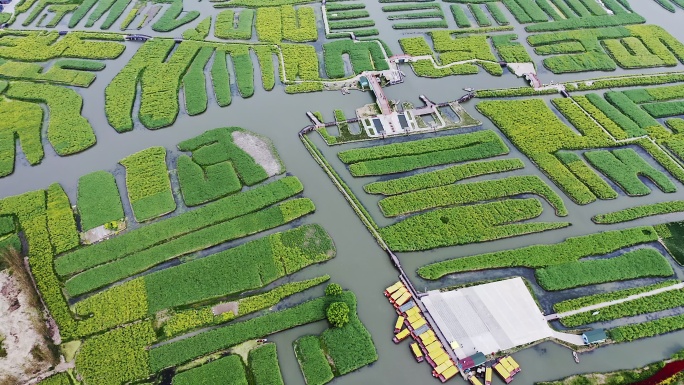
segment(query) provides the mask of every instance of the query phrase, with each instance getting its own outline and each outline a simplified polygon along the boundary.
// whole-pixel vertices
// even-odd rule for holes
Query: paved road
[[[584,312],[598,310],[605,307],[612,305],[630,301],[640,298],[654,295],[671,290],[684,289],[684,282],[677,284],[634,295],[620,299],[605,302],[597,304],[566,312],[564,312],[547,316],[547,319],[551,317],[563,318]]]

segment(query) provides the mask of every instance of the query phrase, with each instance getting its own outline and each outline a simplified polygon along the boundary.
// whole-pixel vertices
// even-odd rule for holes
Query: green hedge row
[[[482,242],[565,227],[570,223],[561,222],[514,223],[538,217],[542,212],[542,204],[535,199],[509,199],[502,201],[440,209],[414,216],[384,228],[380,230],[381,235],[391,249],[395,251],[416,251],[477,242]]]
[[[594,311],[589,311],[561,318],[561,323],[566,326],[573,327],[595,322],[600,322],[612,320],[620,318],[655,312],[684,306],[684,289],[675,289],[662,292],[649,296],[639,298],[629,301],[611,305],[601,308],[599,314],[593,315]]]
[[[216,384],[249,385],[245,368],[242,358],[238,355],[229,355],[188,370],[175,374],[172,380],[172,385],[185,385]]]
[[[556,103],[571,108],[566,109],[567,117],[575,117],[577,122],[582,122],[583,135],[579,136],[556,116],[541,99],[530,99],[528,100],[500,101],[486,101],[478,104],[477,109],[487,117],[527,156],[576,203],[585,204],[595,201],[596,197],[587,186],[582,183],[554,154],[561,150],[575,150],[614,146],[614,142],[579,108],[566,102]],[[572,115],[567,111],[573,111]]]
[[[515,34],[505,34],[503,35],[496,35],[491,38],[492,43],[502,60],[508,63],[529,63],[533,62],[524,46],[517,42],[513,42],[519,37]]]
[[[592,219],[595,223],[604,224],[610,224],[621,223],[630,221],[645,217],[673,213],[684,211],[684,201],[678,200],[680,201],[663,202],[638,206],[633,207],[608,213],[595,215]]]
[[[79,179],[78,186],[77,206],[80,219],[81,230],[86,231],[105,224],[111,222],[120,220],[124,218],[123,208],[119,191],[117,184],[113,175],[105,171],[97,171],[80,177]]]
[[[281,69],[281,79],[290,83],[296,80],[320,80],[319,63],[315,47],[308,45],[282,44],[280,47],[284,64],[284,74]],[[318,82],[310,84],[316,84],[322,91],[322,85]],[[305,85],[306,83],[299,83]]]
[[[0,216],[13,216],[17,222],[19,231],[23,231],[25,239],[28,245],[28,261],[36,286],[42,297],[42,301],[58,326],[63,342],[74,338],[76,323],[75,323],[61,289],[61,283],[55,274],[53,268],[54,252],[49,236],[46,208],[46,190],[38,190],[0,200]],[[9,236],[9,242],[17,238]]]
[[[248,366],[254,380],[254,385],[284,385],[284,384],[277,356],[277,351],[275,343],[269,343],[253,349],[249,352],[248,359]]]
[[[541,23],[525,27],[526,32],[541,32],[552,31],[573,30],[595,28],[612,27],[633,24],[645,23],[646,19],[636,13],[622,13],[622,14],[572,18],[564,20],[553,21],[545,23]]]
[[[206,86],[206,82],[204,70],[214,52],[213,47],[202,47],[192,63],[187,72],[182,78],[183,92],[185,103],[185,107],[188,115],[193,116],[203,113],[207,108],[208,100]]]
[[[0,74],[5,78],[10,79],[44,81],[52,83],[56,83],[81,87],[88,87],[96,78],[95,74],[86,71],[99,71],[105,68],[105,64],[100,62],[81,59],[62,59],[55,62],[49,69],[45,70],[41,64],[28,62],[8,61],[0,65]]]
[[[29,164],[36,165],[40,163],[44,157],[44,152],[41,135],[43,118],[43,110],[39,105],[17,100],[11,101],[4,99],[0,101],[0,114],[7,118],[0,120],[0,178],[14,173],[17,142],[18,139],[22,151]]]
[[[303,42],[316,41],[318,36],[315,14],[313,8],[309,6],[301,7],[296,10],[292,5],[284,5],[280,7],[272,7],[258,8],[256,12],[256,29],[259,40],[271,43],[280,43],[283,39],[295,42]]]
[[[70,250],[80,245],[80,240],[73,211],[72,206],[68,197],[59,183],[56,183],[49,186],[47,190],[47,223],[51,241],[56,255]]]
[[[38,385],[72,385],[71,378],[67,372],[62,372],[53,375],[38,382]]]
[[[542,288],[549,291],[562,290],[583,286],[609,282],[648,277],[666,277],[674,274],[673,270],[669,263],[657,250],[648,248],[631,251],[613,258],[570,262],[551,266],[536,270],[535,275]]]
[[[437,151],[446,150],[463,147],[476,143],[489,142],[501,142],[500,138],[491,130],[486,130],[466,134],[447,136],[417,140],[385,145],[347,150],[337,154],[340,160],[347,164],[373,160],[378,160],[386,158],[424,154]]]
[[[655,126],[659,126],[659,123],[649,115],[636,104],[630,100],[627,96],[622,93],[613,91],[605,92],[605,99],[614,106],[627,117],[633,121],[642,129],[646,129]]]
[[[151,373],[147,348],[150,344],[156,341],[156,336],[150,321],[147,321],[124,326],[86,340],[82,344],[76,356],[76,372],[82,376],[84,382],[101,385],[117,385],[149,377]]]
[[[252,36],[252,30],[255,14],[255,9],[244,9],[239,12],[236,26],[234,22],[235,18],[235,11],[232,9],[226,9],[217,14],[214,34],[217,38],[231,40],[249,40]]]
[[[88,120],[81,115],[83,103],[81,96],[74,90],[63,87],[47,84],[24,82],[11,82],[5,94],[8,98],[40,103],[45,103],[49,111],[49,123],[47,131],[47,137],[57,154],[63,156],[81,152],[93,146],[96,142],[94,131]]]
[[[134,102],[137,96],[138,83],[142,83],[142,91],[140,101],[139,119],[147,128],[155,129],[171,125],[175,120],[179,111],[178,95],[182,78],[203,43],[192,41],[184,41],[176,49],[167,62],[167,57],[172,51],[175,45],[174,41],[170,39],[152,39],[141,46],[133,57],[126,65],[114,78],[105,89],[105,112],[110,125],[119,132],[129,131],[133,129],[132,115]]]
[[[638,137],[646,134],[646,132],[619,110],[600,96],[596,94],[587,94],[586,98],[592,106],[599,110],[600,113],[606,117],[604,118],[597,113],[592,113],[593,110],[585,109],[617,139],[625,139],[628,137]],[[617,124],[617,128],[613,126]],[[612,125],[607,122],[612,122]]]
[[[242,189],[242,185],[232,164],[227,162],[210,165],[204,168],[195,162],[187,155],[182,155],[177,158],[177,173],[184,202],[188,206],[195,206],[227,196],[238,192]]]
[[[309,335],[298,338],[294,343],[295,353],[305,380],[306,384],[311,385],[322,385],[327,383],[333,379],[334,375],[327,359],[322,349],[320,340],[318,336]]]
[[[138,222],[143,222],[163,215],[172,212],[176,209],[176,205],[171,188],[170,180],[166,163],[166,149],[162,147],[152,147],[123,158],[119,163],[126,168],[126,185],[134,216]]]
[[[593,194],[600,199],[616,199],[618,196],[617,192],[601,177],[577,154],[570,152],[557,152],[556,156],[567,169],[584,184],[588,187]]]
[[[168,32],[173,30],[196,19],[196,18],[200,16],[200,12],[195,10],[187,11],[184,12],[183,4],[183,0],[166,0],[171,2],[171,6],[164,13],[152,26],[152,29],[157,32]],[[184,15],[179,18],[182,12]]]
[[[674,331],[684,329],[684,315],[679,315],[677,316],[666,317],[638,324],[626,325],[611,329],[608,331],[611,339],[616,342],[626,342],[642,338],[650,337],[671,332]]]
[[[343,55],[347,54],[351,63],[354,74],[359,74],[364,71],[389,70],[388,62],[380,46],[377,42],[358,42],[346,39],[344,40],[337,40],[323,45],[324,62],[327,74],[329,78],[342,78],[346,77],[344,65]]]
[[[623,148],[610,151],[602,150],[585,152],[584,155],[592,166],[597,169],[621,187],[628,195],[633,196],[647,195],[651,192],[650,188],[641,181],[639,177],[645,177],[649,179],[664,192],[671,193],[676,192],[676,187],[672,181],[664,174],[653,167],[631,148]]]
[[[492,156],[508,153],[508,149],[497,136],[495,140],[491,141],[459,145],[455,145],[453,149],[441,150],[414,155],[399,156],[383,159],[365,161],[352,164],[349,168],[353,176],[383,175],[404,172],[434,166],[471,160],[486,158]]]
[[[450,8],[452,15],[456,23],[459,28],[467,28],[471,27],[470,21],[462,7],[458,4],[451,4]],[[420,38],[411,38],[414,39],[422,39]],[[405,40],[404,38],[400,40]]]
[[[559,313],[570,311],[597,304],[610,301],[622,299],[634,295],[677,284],[679,281],[675,279],[671,280],[667,280],[656,284],[621,290],[612,292],[602,293],[581,297],[571,299],[559,302],[553,305],[554,310]]]
[[[234,195],[226,197],[197,209],[143,227],[94,245],[76,250],[55,260],[55,268],[58,274],[63,276],[68,275],[145,250],[155,245],[166,242],[171,239],[253,212],[257,211],[302,192],[303,187],[300,181],[295,177],[285,177],[274,182]]]
[[[268,309],[276,305],[285,298],[325,282],[331,278],[327,275],[303,281],[286,283],[262,294],[254,295],[240,299],[237,303],[237,315],[230,311],[215,316],[212,310],[213,305],[172,312],[167,320],[163,323],[163,332],[166,337],[173,337],[204,326],[214,325],[226,322],[252,313],[261,310]]]
[[[116,326],[134,321],[162,310],[215,299],[262,287],[287,274],[291,274],[309,265],[322,262],[334,256],[335,250],[330,238],[320,226],[308,225],[281,233],[277,233],[201,259],[195,260],[135,279],[96,294],[76,303],[74,310],[80,318],[77,331],[79,336],[86,336],[110,329]],[[200,326],[208,326],[232,320],[235,316],[230,312],[214,317],[210,305],[200,308],[171,313],[163,328],[165,335],[172,336]],[[278,304],[281,299],[327,280],[327,276],[306,281],[287,284],[262,294],[244,298],[238,302],[238,317]],[[292,238],[298,241],[307,242],[304,247],[293,243]],[[197,285],[200,281],[205,284]]]
[[[67,292],[72,296],[81,295],[147,270],[163,262],[253,234],[280,226],[314,211],[313,202],[307,198],[302,198],[284,202],[278,205],[271,207],[186,234],[162,244],[93,268],[70,278],[65,285]]]
[[[295,229],[261,238],[243,245],[160,272],[156,272],[145,277],[147,292],[150,303],[150,313],[163,309],[193,303],[261,287],[285,275],[289,275],[312,264],[324,262],[336,254],[330,236],[318,225],[307,225]],[[202,281],[207,283],[199,286],[192,282]],[[257,304],[267,298],[253,299]],[[255,305],[245,304],[248,308]]]
[[[418,274],[425,279],[435,280],[445,275],[458,272],[501,268],[519,266],[538,268],[574,261],[590,256],[607,254],[628,247],[656,241],[659,237],[653,227],[645,226],[621,230],[609,231],[583,236],[568,238],[564,241],[556,244],[536,245],[515,249],[477,255],[444,261],[424,266],[418,270]]]
[[[486,201],[531,194],[540,196],[553,206],[558,216],[567,216],[568,212],[561,198],[537,176],[524,175],[522,176],[513,176],[501,179],[480,181],[464,184],[450,184],[388,197],[380,200],[379,206],[385,217],[393,217],[439,207],[468,204],[482,201]]]
[[[395,179],[370,183],[364,186],[365,191],[372,194],[393,195],[435,187],[451,184],[466,179],[489,174],[500,173],[524,168],[522,161],[518,159],[502,159],[500,160],[480,161],[452,166],[446,168]]]
[[[256,162],[252,156],[251,156],[236,144],[233,139],[235,135],[241,135],[256,136],[254,134],[237,127],[225,127],[210,130],[198,136],[179,143],[178,147],[181,151],[192,152],[192,159],[201,166],[206,167],[222,163],[231,163],[242,183],[246,185],[251,186],[266,180],[269,176],[261,165]],[[271,142],[266,138],[259,136],[254,137],[264,142],[268,145],[273,157],[279,160],[277,153]],[[283,168],[281,165],[281,172]]]
[[[344,375],[374,362],[378,359],[378,355],[370,334],[359,319],[355,310],[356,302],[354,298],[354,307],[351,308],[350,320],[347,324],[340,328],[336,327],[332,327],[324,331],[321,336],[321,342],[332,361],[335,371],[337,375]]]
[[[233,323],[223,327],[203,332],[188,338],[168,343],[149,350],[151,370],[155,372],[168,367],[176,366],[193,359],[240,343],[247,340],[264,337],[273,333],[309,323],[325,319],[325,312],[329,303],[340,300],[340,298],[326,297],[317,298],[293,307],[241,322]],[[345,302],[353,304],[355,300],[353,293],[346,291],[341,299]]]

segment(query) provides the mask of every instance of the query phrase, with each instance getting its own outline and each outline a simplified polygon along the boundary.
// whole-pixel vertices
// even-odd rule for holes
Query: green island
[[[0,8],[0,384],[75,385],[213,385],[502,383],[557,385],[664,385],[684,382],[684,280],[684,111],[684,45],[678,24],[684,11],[684,0],[127,0],[2,0]]]

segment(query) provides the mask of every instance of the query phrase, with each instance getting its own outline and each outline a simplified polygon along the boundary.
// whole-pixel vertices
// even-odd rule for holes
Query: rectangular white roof
[[[522,278],[518,277],[501,281],[445,292],[431,291],[422,300],[448,342],[457,341],[461,347],[455,351],[460,360],[477,352],[489,354],[540,340],[552,336],[552,330],[528,290]]]

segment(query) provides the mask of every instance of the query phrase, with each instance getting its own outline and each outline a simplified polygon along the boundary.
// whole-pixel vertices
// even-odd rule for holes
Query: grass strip
[[[445,275],[460,272],[512,267],[520,267],[540,268],[552,265],[575,261],[590,256],[607,254],[627,247],[658,241],[658,235],[652,226],[638,227],[604,232],[583,236],[567,238],[565,241],[555,244],[536,245],[515,249],[457,258],[427,265],[418,269],[418,274],[425,279],[435,280]]]
[[[58,274],[63,276],[72,274],[149,248],[185,234],[194,232],[202,228],[232,219],[264,208],[302,192],[303,187],[298,178],[290,176],[262,186],[234,195],[229,196],[208,204],[202,207],[162,221],[157,222],[116,237],[104,242],[76,250],[55,260],[55,268]]]

